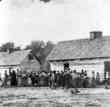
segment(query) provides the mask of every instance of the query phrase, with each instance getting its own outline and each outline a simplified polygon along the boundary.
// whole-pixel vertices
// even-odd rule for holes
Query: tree
[[[8,51],[10,53],[17,50],[21,50],[21,48],[19,47],[15,47],[15,44],[12,42],[8,42],[4,44],[0,47],[0,51],[7,52]]]
[[[54,47],[56,45],[54,44],[50,41],[49,40],[46,44],[44,53],[46,58],[50,53]]]
[[[53,48],[54,48],[55,44],[54,44],[50,41],[48,41],[45,46],[43,53],[43,61],[44,63],[42,65],[42,70],[49,71],[50,69],[50,65],[48,61],[46,59],[48,55],[49,55]]]
[[[39,0],[42,1],[46,3],[52,1],[50,0]]]
[[[39,58],[39,59],[42,65],[43,63],[44,65],[46,58],[51,51],[53,49],[54,45],[51,41],[49,41],[46,43],[43,41],[32,41],[29,46],[28,44],[25,49],[31,49],[33,54],[38,58]]]
[[[42,41],[32,41],[29,46],[28,44],[25,49],[31,49],[34,56],[37,56],[35,57],[39,58],[40,62],[42,63],[43,52],[45,45],[46,44]]]
[[[17,51],[22,49],[20,48],[22,47],[18,46],[16,47],[15,47],[14,51]]]

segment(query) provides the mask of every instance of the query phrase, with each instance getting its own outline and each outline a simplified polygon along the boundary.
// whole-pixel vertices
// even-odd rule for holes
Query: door
[[[69,70],[69,63],[64,63],[64,71],[67,70]]]

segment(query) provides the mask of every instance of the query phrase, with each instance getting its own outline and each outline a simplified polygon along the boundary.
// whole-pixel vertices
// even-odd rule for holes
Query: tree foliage
[[[4,44],[0,47],[0,51],[6,52],[10,52],[9,53],[14,51],[21,50],[21,47],[19,45],[17,48],[13,42],[8,42]]]
[[[46,3],[52,1],[50,0],[39,0],[42,1]]]
[[[42,65],[44,62],[45,62],[46,58],[49,54],[53,48],[54,46],[54,44],[50,41],[49,40],[46,44],[44,41],[33,41],[28,45],[27,45],[25,49],[31,49],[33,54],[38,57]]]

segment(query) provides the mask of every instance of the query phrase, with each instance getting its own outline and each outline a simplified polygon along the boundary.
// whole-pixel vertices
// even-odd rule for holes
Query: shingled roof
[[[110,57],[110,36],[102,36],[104,37],[97,38],[93,40],[89,39],[83,39],[75,40],[65,41],[59,42],[49,55],[47,59],[47,60],[51,61],[58,60],[63,60],[78,59],[93,58],[108,57]]]
[[[2,53],[1,51],[0,55],[0,66],[12,65],[16,65],[20,64],[23,60],[30,52],[30,50],[23,50],[21,51],[16,51],[9,54],[6,52],[7,53]],[[2,56],[2,54],[3,54],[3,55]]]
[[[6,52],[0,52],[0,65],[5,65],[5,61],[4,60],[8,55],[8,53]]]

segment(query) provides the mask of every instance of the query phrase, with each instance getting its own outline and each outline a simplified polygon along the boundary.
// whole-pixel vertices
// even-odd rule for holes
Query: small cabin
[[[3,78],[6,71],[9,75],[9,72],[13,72],[11,71],[15,70],[15,72],[39,72],[40,70],[40,62],[38,58],[32,54],[31,50],[21,50],[19,51],[15,51],[11,53],[7,53],[7,52],[5,53],[1,52],[0,55],[0,74],[1,78]]]
[[[98,75],[96,74],[100,75],[101,80],[103,80],[107,78],[110,78],[110,36],[103,36],[103,33],[100,31],[92,31],[94,32],[90,32],[90,38],[85,39],[71,40],[67,41],[63,41],[59,42],[49,55],[47,59],[49,61],[51,70],[62,71],[63,71],[67,68],[69,68],[71,70],[76,70],[77,72],[86,71],[88,76],[91,77],[92,77],[94,73],[95,78]]]

